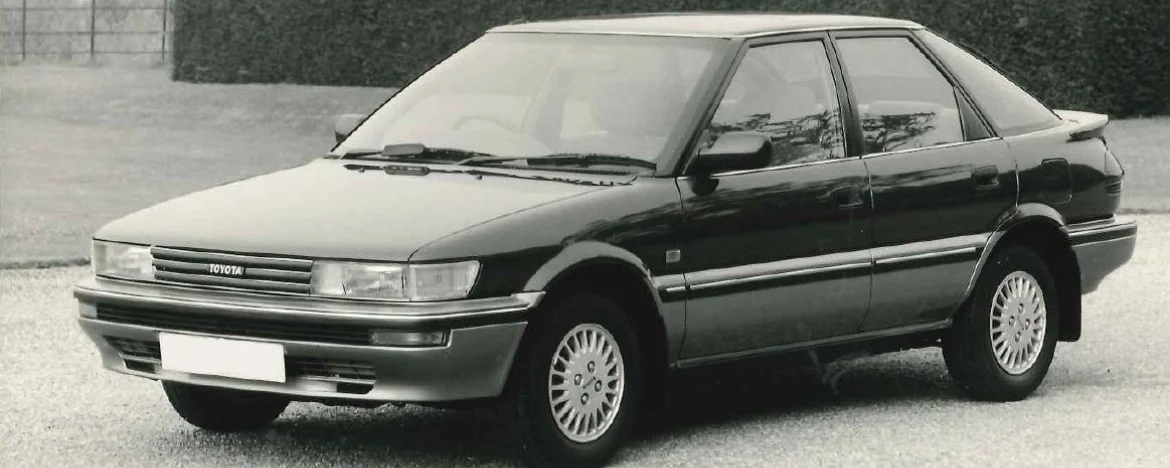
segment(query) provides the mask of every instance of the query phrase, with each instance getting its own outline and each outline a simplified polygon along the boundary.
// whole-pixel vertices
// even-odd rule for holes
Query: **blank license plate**
[[[162,365],[162,369],[205,375],[209,375],[274,382],[286,382],[283,345],[275,343],[265,343],[167,333],[159,333],[159,339]]]

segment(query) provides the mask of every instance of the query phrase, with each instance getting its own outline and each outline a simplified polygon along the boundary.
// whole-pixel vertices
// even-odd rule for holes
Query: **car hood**
[[[598,176],[573,174],[559,177],[584,179],[577,181],[535,179],[519,171],[474,171],[470,174],[434,172],[424,175],[388,174],[380,170],[353,171],[343,166],[348,161],[318,160],[303,166],[260,176],[186,195],[132,214],[104,226],[95,235],[95,239],[172,247],[299,257],[394,261],[407,261],[411,254],[426,244],[484,222],[547,203],[605,188],[606,180],[598,186]]]

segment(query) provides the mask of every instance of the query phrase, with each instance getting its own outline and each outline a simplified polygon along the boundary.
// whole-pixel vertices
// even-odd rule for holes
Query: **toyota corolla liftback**
[[[179,197],[112,222],[94,234],[94,276],[76,285],[81,325],[111,370],[158,380],[178,415],[206,431],[257,429],[277,418],[292,400],[376,406],[387,403],[496,407],[526,461],[539,466],[595,466],[605,463],[624,441],[636,418],[661,404],[674,370],[755,357],[859,347],[876,352],[940,345],[952,378],[973,399],[1000,401],[1024,399],[1041,384],[1058,343],[1081,337],[1082,296],[1132,256],[1137,225],[1116,216],[1125,170],[1106,144],[1104,114],[1048,109],[979,57],[918,24],[890,19],[825,15],[687,14],[593,18],[495,27],[403,88],[370,115],[338,118],[336,148],[308,164]]]

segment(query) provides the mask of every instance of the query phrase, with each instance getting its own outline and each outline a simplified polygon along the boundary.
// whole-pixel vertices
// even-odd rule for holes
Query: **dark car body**
[[[998,126],[915,23],[886,19],[816,15],[649,15],[509,25],[491,30],[487,36],[516,34],[648,36],[710,39],[716,52],[661,150],[656,169],[645,173],[544,171],[525,167],[395,163],[327,157],[299,167],[206,190],[155,206],[109,224],[95,234],[97,240],[152,246],[157,276],[153,282],[94,277],[78,284],[82,326],[101,351],[106,368],[160,380],[278,393],[301,399],[435,402],[500,396],[531,317],[541,313],[541,301],[570,280],[597,283],[631,307],[650,373],[781,352],[898,337],[927,344],[952,325],[992,252],[1008,240],[1034,245],[1055,276],[1061,316],[1059,339],[1073,342],[1080,337],[1081,298],[1132,256],[1136,224],[1114,216],[1119,204],[1123,171],[1102,137],[1107,118],[1098,114],[1057,110],[1029,129]],[[840,158],[707,173],[695,163],[703,133],[750,49],[795,41],[824,47],[843,134]],[[858,87],[841,55],[842,40],[899,39],[915,46],[952,87],[963,125],[961,141],[888,151],[868,135],[876,121],[863,116]],[[205,272],[210,264],[233,264],[257,269],[302,272],[318,259],[425,264],[474,259],[481,264],[477,281],[465,299],[424,302],[382,302],[309,296],[306,277],[273,286],[283,276],[230,278]],[[162,330],[284,343],[289,380],[276,383],[168,371],[160,367],[156,334]],[[443,347],[402,348],[371,345],[366,338],[375,329],[443,331],[450,335]]]

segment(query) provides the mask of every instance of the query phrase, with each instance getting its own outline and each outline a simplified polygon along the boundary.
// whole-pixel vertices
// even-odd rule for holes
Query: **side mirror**
[[[700,151],[692,165],[692,172],[706,174],[729,171],[755,169],[765,167],[771,163],[772,151],[772,143],[768,135],[760,132],[740,131],[723,133],[711,146]]]
[[[336,117],[334,126],[335,140],[338,144],[342,141],[364,120],[366,116],[361,114],[344,114]]]

